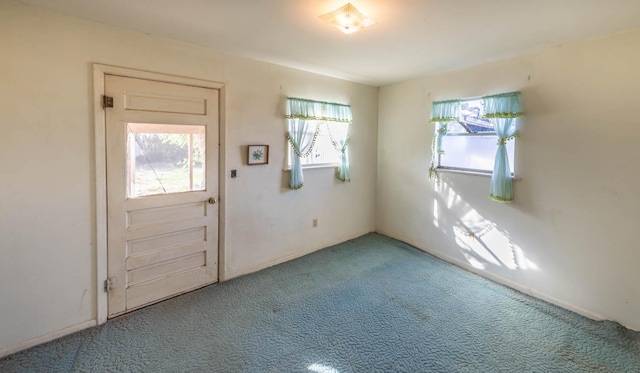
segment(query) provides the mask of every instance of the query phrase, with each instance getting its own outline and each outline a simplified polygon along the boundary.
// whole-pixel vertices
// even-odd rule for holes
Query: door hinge
[[[110,96],[103,95],[102,98],[102,107],[105,108],[113,108],[114,106],[113,97],[108,97]]]
[[[104,282],[104,291],[107,292],[115,288],[116,282],[116,277],[108,277]]]

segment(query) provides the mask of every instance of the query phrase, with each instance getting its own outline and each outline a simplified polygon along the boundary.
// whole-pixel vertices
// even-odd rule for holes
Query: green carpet
[[[613,322],[596,322],[496,284],[441,261],[406,244],[377,234],[370,234],[265,270],[187,294],[137,311],[99,326],[18,353],[0,360],[0,372],[316,372],[320,373],[369,372],[640,372],[640,333],[630,331]]]

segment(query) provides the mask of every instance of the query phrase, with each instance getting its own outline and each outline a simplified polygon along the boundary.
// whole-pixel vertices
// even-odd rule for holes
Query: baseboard
[[[2,358],[34,346],[51,341],[66,335],[97,325],[97,319],[93,319],[69,327],[58,330],[54,332],[50,333],[15,344],[4,347],[0,347],[0,358]]]
[[[235,271],[226,271],[225,279],[220,281],[225,281],[248,274],[276,265],[298,258],[309,254],[318,250],[322,249],[322,246],[317,248],[313,248],[295,253],[263,263],[261,263]]]
[[[429,248],[405,238],[378,229],[378,233],[403,242],[413,246],[444,261],[452,264],[462,269],[497,283],[508,287],[520,292],[581,315],[590,319],[598,321],[607,320],[607,318],[578,306],[566,302],[546,294],[524,286],[513,281],[488,272],[481,271],[477,269],[465,262],[457,259],[434,251]]]
[[[225,281],[248,274],[292,260],[309,254],[322,249],[328,247],[353,239],[369,233],[374,233],[371,231],[358,234],[354,236],[348,236],[339,238],[332,243],[325,243],[316,247],[316,246],[309,249],[297,252],[272,260],[254,265],[234,271],[225,270],[225,279],[220,278],[220,282]]]

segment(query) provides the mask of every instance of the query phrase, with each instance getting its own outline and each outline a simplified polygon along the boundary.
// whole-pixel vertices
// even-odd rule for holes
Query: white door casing
[[[218,200],[219,130],[219,91],[215,89],[118,76],[105,75],[105,95],[113,97],[114,107],[105,109],[106,143],[107,239],[107,275],[111,284],[108,297],[108,316],[112,317],[141,307],[218,281]],[[174,173],[163,175],[156,168],[136,169],[136,159],[145,159],[138,136],[151,136],[155,134],[177,134],[188,140],[188,163],[177,167],[177,171],[181,176],[174,181]],[[199,173],[195,171],[193,149],[201,150],[205,144]],[[159,189],[145,188],[147,178],[159,185]],[[171,189],[171,183],[177,183],[177,188]],[[200,180],[194,182],[195,173]]]

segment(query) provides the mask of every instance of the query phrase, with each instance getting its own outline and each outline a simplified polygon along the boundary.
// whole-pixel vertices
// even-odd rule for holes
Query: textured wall
[[[631,32],[546,50],[538,53],[380,88],[379,100],[379,127],[377,231],[405,240],[473,271],[592,317],[612,319],[634,329],[640,329],[640,294],[639,249],[633,233],[637,228],[640,200],[638,196],[640,151],[636,141],[640,138],[640,125],[636,111],[640,102],[640,32]],[[520,89],[526,114],[520,125],[520,136],[516,144],[515,173],[522,179],[515,182],[515,202],[511,204],[496,203],[488,199],[489,177],[441,173],[440,184],[428,180],[431,140],[434,127],[428,121],[432,100],[480,96]]]

